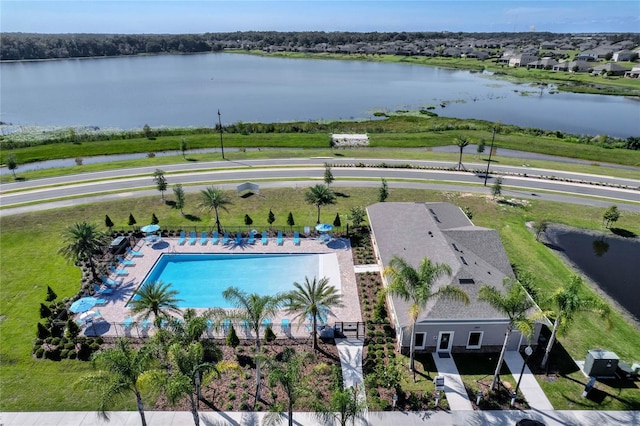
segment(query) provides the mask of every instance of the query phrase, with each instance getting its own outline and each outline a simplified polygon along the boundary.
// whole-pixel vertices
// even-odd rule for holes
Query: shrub
[[[43,340],[49,339],[51,335],[50,330],[46,328],[43,324],[39,323],[37,323],[37,338]]]
[[[69,351],[68,358],[73,360],[77,358],[77,353],[74,351]]]
[[[226,405],[227,412],[228,411],[232,411],[233,409],[233,404],[230,402],[229,401]]]
[[[231,391],[230,390],[227,394],[228,401],[229,399],[230,401],[235,400],[236,397],[235,392]]]
[[[52,314],[52,313],[49,307],[42,303],[40,305],[40,318],[42,319],[49,318]]]
[[[84,361],[88,361],[91,355],[91,349],[88,344],[84,343],[81,343],[80,348],[77,354],[78,359]]]
[[[52,339],[51,344],[55,346],[59,345],[61,341],[61,338],[57,337],[56,337]]]
[[[264,338],[266,342],[271,342],[275,340],[276,338],[276,336],[272,329],[270,325],[266,327],[264,334]]]
[[[35,351],[35,354],[36,358],[42,358],[44,355],[45,350],[41,347]]]
[[[62,359],[66,359],[68,356],[69,350],[67,349],[62,349],[60,352],[60,358]]]
[[[80,326],[72,319],[70,317],[67,321],[66,328],[66,336],[72,339],[74,339],[80,334],[81,330]]]
[[[240,341],[236,333],[235,329],[233,325],[232,324],[226,336],[226,345],[230,347],[235,348],[239,345]]]
[[[50,286],[47,286],[47,295],[46,300],[47,302],[51,302],[55,300],[57,297],[57,295]]]

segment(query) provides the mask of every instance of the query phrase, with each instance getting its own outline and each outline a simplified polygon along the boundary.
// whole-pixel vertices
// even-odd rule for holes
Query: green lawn
[[[164,229],[191,226],[214,226],[211,217],[195,208],[197,194],[187,194],[185,213],[192,215],[190,221],[159,200],[159,196],[136,199],[128,198],[118,201],[0,218],[0,280],[2,284],[0,295],[0,381],[0,406],[2,410],[83,410],[96,408],[92,396],[72,386],[77,377],[91,368],[88,364],[77,361],[54,362],[33,359],[30,354],[39,315],[39,304],[45,299],[47,284],[61,297],[70,297],[79,290],[80,273],[76,267],[67,264],[57,253],[61,243],[60,232],[74,221],[90,220],[104,228],[104,217],[107,213],[119,228],[128,229],[126,224],[130,211],[141,225],[151,220],[151,214],[155,213]],[[419,190],[391,189],[388,201],[447,201],[470,208],[474,213],[473,223],[498,229],[513,264],[532,270],[538,277],[538,286],[544,291],[551,291],[569,276],[569,271],[547,248],[535,240],[525,227],[525,221],[544,219],[594,229],[600,229],[602,209],[535,201],[526,209],[498,205],[487,197]],[[297,225],[315,224],[316,209],[304,202],[304,189],[265,189],[257,196],[246,198],[232,196],[234,205],[220,215],[223,226],[243,226],[244,214],[250,214],[257,229],[266,228],[269,209],[273,209],[276,217],[273,227],[285,228],[287,215],[291,210]],[[561,340],[573,358],[583,359],[586,349],[604,346],[614,351],[623,359],[630,359],[640,353],[640,332],[617,314],[611,331],[599,331],[599,325],[586,316],[579,319],[571,333]],[[345,225],[349,206],[367,206],[377,200],[377,188],[340,188],[341,195],[336,205],[322,209],[322,220],[332,222],[337,212]],[[616,226],[640,234],[640,214],[624,212]],[[640,401],[640,392],[634,390],[627,398]],[[547,384],[550,394],[556,391],[557,382]]]

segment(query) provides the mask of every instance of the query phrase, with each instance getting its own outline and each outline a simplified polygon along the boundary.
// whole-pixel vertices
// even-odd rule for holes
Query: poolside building
[[[417,352],[490,352],[499,351],[503,344],[508,322],[507,318],[488,304],[477,300],[478,290],[483,285],[490,285],[502,289],[505,277],[514,278],[514,273],[498,234],[496,230],[475,226],[458,206],[448,203],[384,203],[368,206],[367,212],[372,231],[374,249],[381,267],[386,268],[393,256],[401,257],[416,268],[426,256],[433,262],[448,264],[452,271],[452,277],[442,276],[433,289],[451,283],[462,289],[469,295],[470,301],[469,305],[444,299],[434,299],[425,307],[417,320],[415,346]],[[389,296],[391,318],[398,337],[398,350],[408,352],[410,344],[411,322],[409,315],[409,303],[396,296]],[[506,350],[516,350],[530,342],[518,332],[513,330]],[[541,326],[538,322],[531,344],[537,344]],[[385,277],[382,282],[387,285]]]

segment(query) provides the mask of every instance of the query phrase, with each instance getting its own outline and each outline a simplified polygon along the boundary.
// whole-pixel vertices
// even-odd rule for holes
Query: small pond
[[[599,233],[572,228],[558,227],[549,227],[546,233],[547,240],[564,254],[571,262],[600,287],[600,289],[640,321],[640,241],[639,237],[631,238],[625,238],[609,233]]]

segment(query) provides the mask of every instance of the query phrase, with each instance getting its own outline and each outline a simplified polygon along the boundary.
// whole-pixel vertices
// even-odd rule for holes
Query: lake
[[[246,122],[269,122],[371,118],[375,110],[389,111],[437,106],[434,111],[443,116],[481,119],[528,127],[542,128],[580,134],[606,134],[619,137],[640,136],[640,102],[621,97],[550,92],[525,84],[514,84],[485,74],[415,65],[333,60],[301,60],[216,53],[199,55],[128,57],[9,63],[0,63],[0,121],[17,126],[96,126],[102,128],[134,129],[145,126],[213,127],[218,121],[217,110],[221,111],[223,123]]]
[[[640,321],[640,250],[640,240],[636,238],[626,238],[561,226],[557,228],[555,225],[549,227],[546,233],[546,237],[550,243],[561,248],[565,256],[592,280],[597,284],[600,289]]]

